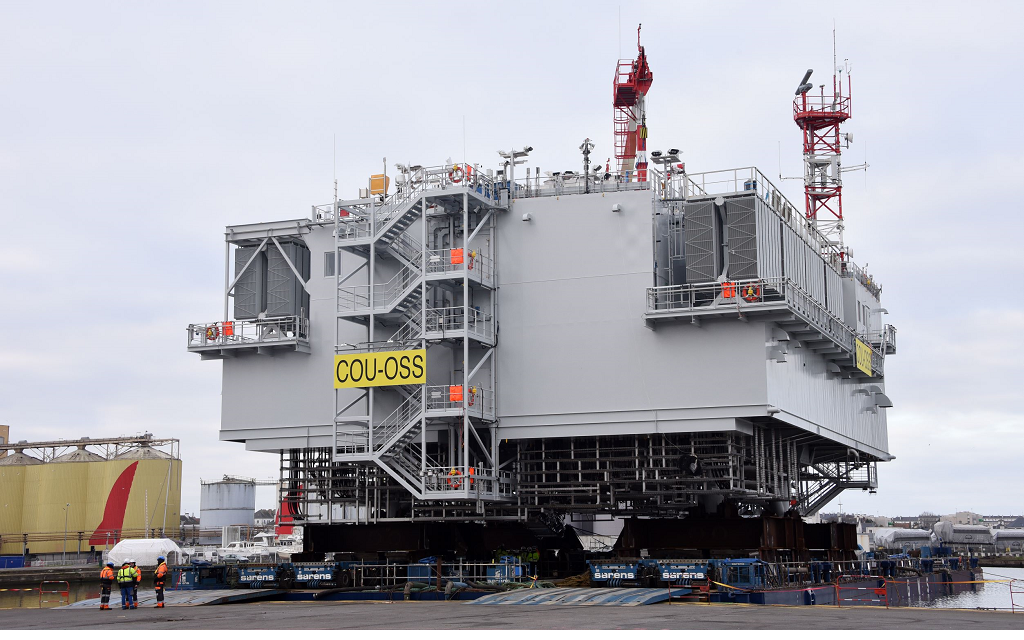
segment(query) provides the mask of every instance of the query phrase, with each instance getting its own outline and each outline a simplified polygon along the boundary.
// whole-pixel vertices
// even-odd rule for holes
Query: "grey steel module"
[[[875,463],[888,460],[883,357],[895,352],[894,329],[880,324],[880,288],[850,260],[837,254],[758,170],[751,168],[701,174],[652,172],[649,182],[572,178],[513,180],[491,177],[478,167],[445,166],[408,168],[398,176],[398,192],[316,207],[309,219],[231,226],[225,234],[237,268],[228,285],[249,284],[232,320],[189,325],[189,350],[223,361],[222,440],[244,442],[248,450],[280,453],[285,496],[309,524],[421,519],[525,519],[540,513],[596,513],[677,516],[700,506],[709,513],[727,500],[748,511],[813,513],[845,488],[876,488]],[[425,383],[334,389],[335,355],[426,350]],[[273,288],[288,292],[283,314],[271,310]],[[277,259],[287,268],[253,276],[248,269],[270,269]]]
[[[430,522],[522,522],[558,530],[564,517],[635,516],[670,518],[693,515],[813,514],[845,489],[876,489],[876,462],[889,460],[883,358],[895,352],[895,329],[882,323],[881,287],[854,262],[843,240],[839,124],[850,116],[840,72],[837,96],[812,96],[805,77],[794,102],[794,119],[804,133],[805,207],[797,208],[756,167],[688,174],[675,149],[647,154],[644,98],[653,78],[640,43],[637,60],[618,62],[614,87],[616,169],[590,165],[591,140],[583,143],[584,172],[514,174],[533,148],[507,151],[497,172],[477,164],[399,165],[392,190],[385,175],[374,176],[358,198],[313,207],[310,217],[227,227],[225,300],[222,320],[188,326],[188,350],[223,362],[221,439],[281,455],[281,509],[306,525]]]

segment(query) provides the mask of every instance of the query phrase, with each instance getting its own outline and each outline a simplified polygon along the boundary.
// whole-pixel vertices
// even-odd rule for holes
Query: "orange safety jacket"
[[[156,569],[154,573],[154,584],[163,584],[165,580],[168,568],[165,562],[162,562]]]
[[[100,575],[100,579],[102,584],[106,585],[110,584],[114,581],[115,577],[114,571],[109,567],[104,567]]]
[[[131,567],[135,572],[135,582],[137,583],[141,583],[142,579],[142,574],[140,570],[135,566]]]

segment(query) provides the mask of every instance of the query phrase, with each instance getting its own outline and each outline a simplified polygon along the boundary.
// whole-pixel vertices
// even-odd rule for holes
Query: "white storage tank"
[[[201,482],[200,527],[206,530],[232,525],[253,525],[255,510],[255,482],[240,480],[222,480],[213,482]]]

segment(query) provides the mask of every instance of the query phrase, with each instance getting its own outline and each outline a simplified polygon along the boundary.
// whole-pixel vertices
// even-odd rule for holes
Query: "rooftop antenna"
[[[333,147],[334,165],[333,169],[334,179],[334,204],[332,205],[333,215],[338,216],[340,212],[337,210],[338,206],[338,186],[337,173],[336,150],[336,132],[334,135]]]
[[[849,134],[841,136],[839,126],[851,117],[851,98],[849,90],[844,96],[837,81],[837,69],[833,66],[833,93],[826,96],[823,83],[820,95],[810,95],[812,69],[807,69],[796,91],[793,105],[794,121],[802,132],[802,147],[804,164],[805,212],[807,223],[813,226],[824,241],[821,249],[826,259],[835,262],[846,262],[846,250],[843,236],[844,226],[841,167],[842,139],[848,143],[853,139]]]
[[[594,143],[587,137],[579,147],[583,156],[584,168],[585,193],[589,193],[590,179],[590,155],[594,148]]]

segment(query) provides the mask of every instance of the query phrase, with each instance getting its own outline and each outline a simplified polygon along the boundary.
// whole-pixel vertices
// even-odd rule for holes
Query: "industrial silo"
[[[29,467],[43,463],[39,460],[16,449],[15,452],[0,459],[0,535],[3,541],[0,547],[0,555],[21,555],[24,550],[18,535],[24,531],[22,524],[25,485]]]
[[[229,525],[253,525],[255,509],[255,483],[251,481],[231,479],[212,482],[201,482],[200,525],[205,531]]]
[[[177,537],[180,526],[180,496],[181,460],[150,446],[133,447],[117,456],[108,464],[106,483],[111,487],[116,483],[115,478],[126,473],[133,474],[130,498],[125,506],[123,526],[125,538],[154,537]]]

